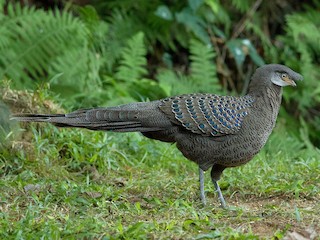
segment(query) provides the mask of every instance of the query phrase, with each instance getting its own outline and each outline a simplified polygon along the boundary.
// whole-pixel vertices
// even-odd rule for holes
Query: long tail
[[[14,114],[11,119],[23,122],[46,122],[51,123],[59,127],[70,127],[85,128],[93,130],[103,130],[121,132],[133,132],[137,131],[142,132],[156,131],[165,129],[173,125],[164,114],[157,108],[155,103],[150,102],[148,103],[135,103],[118,106],[116,107],[84,109],[75,111],[68,114]]]

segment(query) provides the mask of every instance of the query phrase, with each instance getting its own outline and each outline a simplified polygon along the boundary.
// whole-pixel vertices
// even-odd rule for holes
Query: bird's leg
[[[213,179],[212,178],[213,183],[217,193],[218,193],[218,198],[221,204],[222,209],[223,208],[226,208],[226,203],[223,196],[220,188],[217,181]]]
[[[218,193],[218,198],[221,204],[222,209],[223,208],[226,208],[226,203],[223,196],[220,188],[218,184],[218,181],[220,178],[224,169],[226,167],[219,164],[216,164],[212,167],[211,172],[211,178],[217,193]]]
[[[204,172],[199,166],[199,174],[200,190],[200,194],[201,202],[204,204],[202,205],[206,205],[206,199],[204,191]]]

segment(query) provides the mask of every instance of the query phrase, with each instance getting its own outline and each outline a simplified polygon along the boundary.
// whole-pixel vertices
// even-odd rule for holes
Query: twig
[[[244,29],[248,20],[251,18],[261,4],[262,2],[262,0],[257,0],[252,6],[250,10],[248,11],[246,15],[243,16],[243,17],[234,29],[235,29],[234,34],[233,32],[232,38],[237,38]]]

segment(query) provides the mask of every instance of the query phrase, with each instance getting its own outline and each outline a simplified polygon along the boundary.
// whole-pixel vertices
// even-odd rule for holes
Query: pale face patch
[[[292,86],[296,86],[295,82],[291,79],[287,73],[282,73],[277,72],[273,73],[273,74],[271,78],[271,80],[274,84],[282,87],[291,85]]]

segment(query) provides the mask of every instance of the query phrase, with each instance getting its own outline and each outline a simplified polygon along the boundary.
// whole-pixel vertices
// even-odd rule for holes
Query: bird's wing
[[[240,129],[244,119],[250,112],[250,108],[253,104],[255,100],[253,97],[249,96],[238,97],[228,96],[221,96],[210,94],[190,94],[186,95],[182,95],[168,98],[161,100],[160,109],[173,121],[194,133],[209,136],[220,136],[237,133]]]

